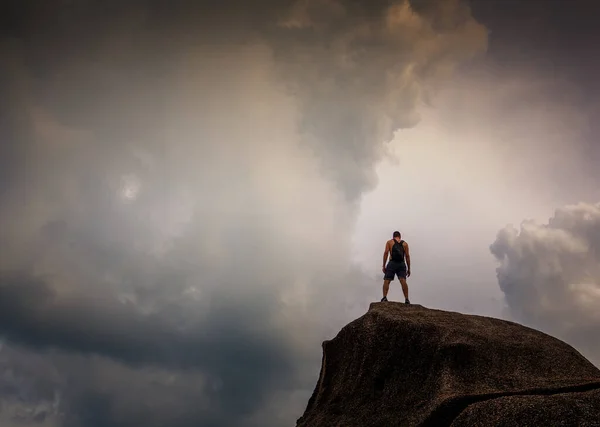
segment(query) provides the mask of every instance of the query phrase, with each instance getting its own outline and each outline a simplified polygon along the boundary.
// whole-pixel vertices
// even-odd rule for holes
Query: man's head
[[[398,242],[400,242],[401,238],[401,233],[398,231],[394,231],[393,235],[393,239]]]

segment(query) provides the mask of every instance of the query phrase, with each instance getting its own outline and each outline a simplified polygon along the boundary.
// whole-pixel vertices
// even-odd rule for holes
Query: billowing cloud
[[[376,185],[375,165],[387,153],[385,143],[392,140],[394,131],[412,127],[419,122],[419,107],[430,100],[444,79],[449,77],[456,66],[485,50],[487,39],[486,29],[473,20],[466,6],[458,1],[431,3],[418,13],[409,1],[365,2],[307,0],[296,3],[288,16],[279,23],[285,29],[274,41],[276,56],[286,80],[293,90],[302,112],[301,127],[306,142],[317,153],[325,171],[341,188],[350,202]]]
[[[554,335],[569,342],[597,364],[600,360],[600,345],[597,332],[600,328],[600,316],[598,312],[600,301],[600,204],[579,203],[558,209],[547,224],[539,224],[532,221],[523,222],[519,231],[510,225],[501,230],[490,248],[492,253],[500,263],[497,272],[500,287],[504,293],[511,313],[518,320]]]
[[[420,103],[426,102],[455,65],[485,49],[485,33],[458,1],[413,10],[405,1],[288,1],[172,3],[166,8],[159,2],[57,2],[12,2],[2,38],[1,112],[0,205],[0,308],[0,334],[6,339],[4,351],[46,356],[45,371],[54,373],[43,396],[28,400],[48,408],[38,421],[70,426],[205,425],[282,425],[297,416],[311,391],[318,368],[320,339],[348,321],[343,312],[355,308],[363,280],[350,263],[351,235],[358,195],[374,185],[374,168],[395,128],[415,125]],[[19,394],[36,374],[22,369],[21,380],[4,398]]]

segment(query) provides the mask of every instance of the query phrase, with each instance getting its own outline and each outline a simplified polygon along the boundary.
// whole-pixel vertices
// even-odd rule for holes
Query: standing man
[[[408,296],[408,286],[406,281],[406,277],[410,277],[411,272],[410,268],[411,264],[408,244],[401,239],[401,235],[399,231],[395,231],[392,239],[386,242],[383,260],[382,272],[384,273],[383,294],[382,302],[388,301],[387,296],[389,289],[390,282],[394,280],[394,276],[397,275],[402,287],[403,293],[405,297],[405,303],[410,304]],[[386,265],[388,254],[391,254],[389,263]]]

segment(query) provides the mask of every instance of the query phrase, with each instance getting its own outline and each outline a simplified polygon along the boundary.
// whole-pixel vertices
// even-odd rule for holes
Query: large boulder
[[[600,370],[569,345],[548,335],[512,322],[491,318],[430,309],[415,305],[387,302],[372,304],[366,314],[344,327],[333,340],[323,342],[323,358],[319,379],[304,414],[297,422],[297,427],[414,426],[574,425],[600,425]],[[570,417],[567,424],[551,424],[557,417]]]

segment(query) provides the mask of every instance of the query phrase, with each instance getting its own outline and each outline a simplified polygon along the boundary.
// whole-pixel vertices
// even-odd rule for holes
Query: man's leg
[[[387,301],[387,295],[389,291],[390,282],[394,280],[395,271],[394,270],[390,265],[389,262],[384,273],[383,292],[383,297],[381,301]]]
[[[389,288],[391,280],[385,279],[383,283],[383,297],[386,298],[389,291]]]
[[[399,279],[402,287],[402,290],[406,300],[408,301],[409,298],[408,293],[408,287],[407,283],[406,278],[401,278]]]

